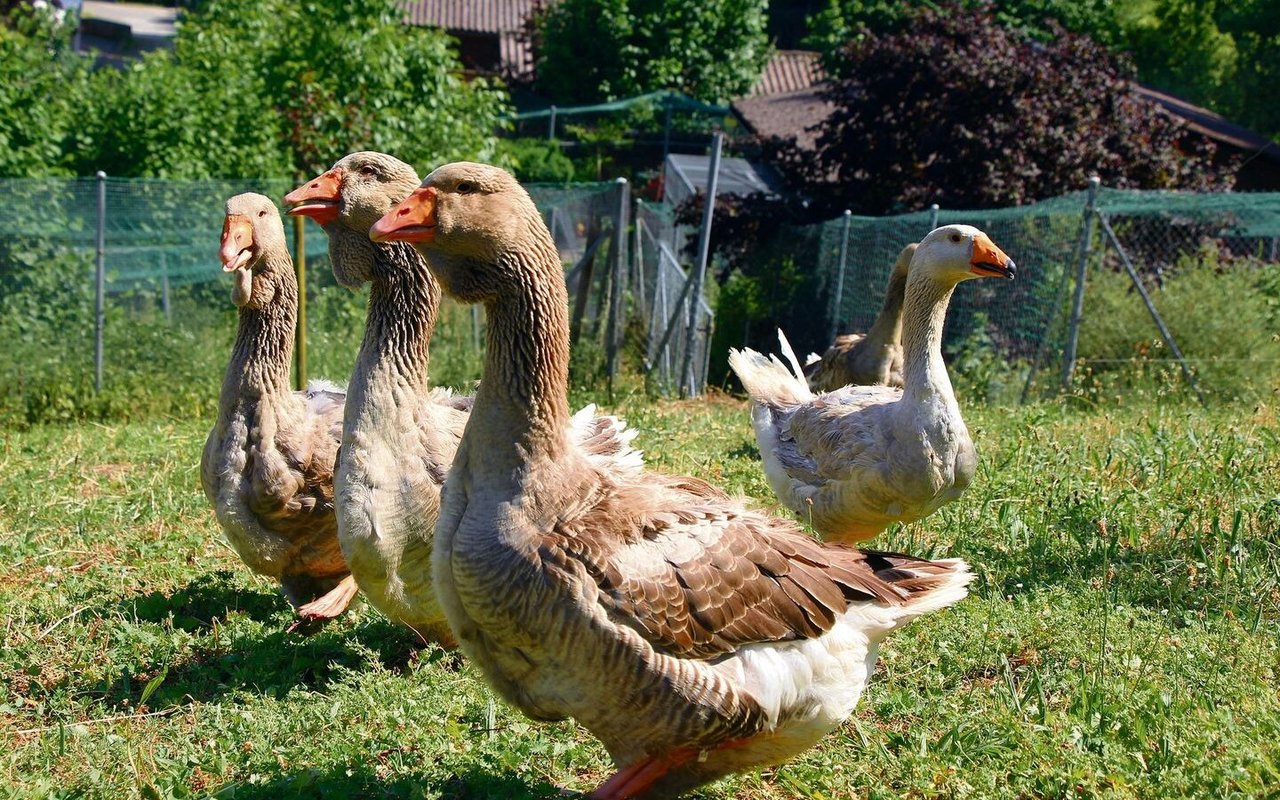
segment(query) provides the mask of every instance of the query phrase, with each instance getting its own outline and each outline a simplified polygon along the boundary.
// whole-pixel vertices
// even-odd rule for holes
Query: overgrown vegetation
[[[663,89],[676,90],[707,102],[726,102],[745,93],[759,77],[771,53],[765,28],[768,0],[561,0],[544,4],[531,23],[537,68],[537,88],[560,103],[587,103],[633,96]]]
[[[1057,28],[1052,41],[1038,42],[1001,23],[989,9],[965,10],[949,7],[915,13],[904,30],[852,39],[832,57],[832,81],[821,93],[833,110],[817,130],[816,155],[789,142],[778,145],[773,162],[785,171],[792,185],[811,198],[812,213],[823,219],[847,207],[858,213],[881,214],[920,209],[936,202],[945,208],[987,208],[1022,204],[1079,190],[1094,173],[1112,188],[1210,188],[1230,186],[1223,171],[1212,163],[1213,145],[1135,94],[1129,66],[1088,38]]]
[[[1254,401],[1267,399],[1280,390],[1280,289],[1275,266],[1248,262],[1224,262],[1216,250],[1208,249],[1195,256],[1186,256],[1158,287],[1150,287],[1154,303],[1205,392],[1219,399]],[[1084,367],[1078,389],[1089,397],[1130,395],[1135,389],[1185,392],[1183,374],[1125,273],[1116,271],[1099,271],[1089,277],[1085,318],[1080,331],[1079,353]]]
[[[970,492],[926,521],[889,532],[876,546],[970,560],[979,575],[970,598],[891,637],[857,714],[816,748],[777,770],[725,780],[694,797],[766,800],[799,797],[1261,797],[1279,780],[1280,704],[1275,692],[1280,651],[1280,536],[1274,453],[1280,442],[1280,421],[1273,410],[1201,409],[1175,402],[1078,414],[1050,404],[1015,410],[965,407],[982,460]],[[10,611],[0,652],[0,721],[10,745],[0,757],[0,792],[17,796],[288,798],[376,796],[414,798],[555,797],[559,787],[585,791],[608,773],[607,756],[591,737],[571,723],[537,724],[497,702],[465,659],[422,645],[366,607],[307,639],[285,633],[291,611],[271,585],[250,576],[223,541],[197,485],[196,464],[209,419],[185,419],[12,431],[0,445],[0,603]],[[743,402],[718,397],[687,403],[654,403],[632,396],[614,407],[642,432],[637,444],[660,470],[697,474],[770,503]]]

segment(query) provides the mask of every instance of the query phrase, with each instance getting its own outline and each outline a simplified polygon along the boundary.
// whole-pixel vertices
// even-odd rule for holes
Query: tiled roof
[[[779,94],[751,96],[737,101],[733,104],[733,109],[749,129],[762,138],[796,136],[798,145],[808,150],[813,149],[817,135],[806,129],[823,121],[831,111],[831,106],[820,98],[816,88],[806,88]]]
[[[499,33],[514,32],[521,29],[526,18],[535,6],[534,0],[411,0],[404,4],[407,20],[411,24],[444,28],[451,31],[462,31],[484,33]]]
[[[775,52],[766,67],[761,77],[747,96],[772,95],[806,89],[814,85],[822,76],[818,53],[814,51],[792,50],[780,50]]]
[[[1185,100],[1150,87],[1135,83],[1134,88],[1140,97],[1158,104],[1168,112],[1184,121],[1188,128],[1204,135],[1220,144],[1225,144],[1255,154],[1280,161],[1280,145],[1264,136],[1229,120],[1207,109],[1194,105]]]

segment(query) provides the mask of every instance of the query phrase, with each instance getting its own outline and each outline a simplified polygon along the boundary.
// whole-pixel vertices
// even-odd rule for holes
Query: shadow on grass
[[[326,624],[311,636],[285,630],[293,616],[286,601],[279,595],[247,590],[229,572],[221,571],[199,577],[170,594],[155,592],[120,601],[117,605],[127,623],[116,635],[124,645],[132,639],[138,655],[131,666],[105,680],[73,688],[97,696],[114,708],[127,698],[135,709],[147,693],[146,705],[156,710],[194,700],[208,703],[232,692],[245,691],[279,698],[296,689],[320,691],[349,670],[367,670],[373,663],[397,673],[432,662],[445,669],[458,669],[460,656],[423,642],[414,632],[378,616],[353,625],[341,619]],[[74,675],[65,682],[75,684]]]
[[[120,611],[141,621],[164,622],[172,614],[174,627],[191,632],[212,627],[215,620],[224,620],[234,612],[264,623],[288,608],[288,603],[279,592],[269,593],[249,589],[237,582],[233,573],[226,570],[219,570],[196,578],[171,594],[152,592],[120,602]]]
[[[328,771],[315,769],[274,777],[261,782],[229,784],[207,796],[219,800],[280,800],[368,798],[419,798],[430,792],[448,800],[531,800],[556,797],[583,797],[578,794],[563,793],[556,787],[544,782],[532,786],[516,776],[489,773],[476,769],[452,776],[437,784],[405,777],[380,779],[373,764],[337,766]]]

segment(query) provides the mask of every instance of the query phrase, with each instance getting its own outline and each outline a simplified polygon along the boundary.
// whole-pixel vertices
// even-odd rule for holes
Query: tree
[[[35,177],[50,175],[75,175],[76,155],[82,140],[82,110],[91,100],[89,88],[91,60],[71,51],[68,30],[43,10],[20,5],[7,11],[0,26],[0,176]]]
[[[261,177],[262,169],[309,174],[322,170],[351,149],[380,149],[423,166],[454,158],[489,156],[496,143],[495,132],[507,107],[505,91],[484,81],[465,82],[451,40],[441,32],[403,25],[400,7],[392,0],[359,3],[210,0],[182,17],[173,55],[148,58],[113,83],[103,127],[109,146],[104,158],[134,165],[135,173],[176,177]]]
[[[968,10],[953,8],[921,11],[902,32],[880,36],[865,32],[840,50],[837,76],[821,93],[834,110],[819,127],[816,158],[785,143],[777,150],[778,162],[794,181],[809,187],[821,214],[847,207],[871,215],[920,208],[934,202],[950,208],[994,207],[1020,204],[1081,188],[1090,174],[1099,174],[1107,186],[1125,188],[1214,188],[1228,182],[1211,164],[1212,145],[1137,95],[1130,81],[1131,69],[1089,38],[1059,29],[1050,42],[1038,42],[997,22],[988,8]]]
[[[1139,79],[1275,137],[1280,137],[1280,107],[1270,100],[1280,76],[1280,14],[1276,13],[1274,0],[970,0],[956,0],[965,9],[988,7],[997,21],[1043,42],[1051,42],[1055,35],[1051,21],[1072,32],[1087,35],[1114,53],[1125,53],[1133,58]],[[868,31],[880,35],[904,31],[922,5],[937,11],[944,6],[931,0],[914,4],[888,0],[830,0],[827,8],[810,18],[808,44],[822,52],[829,71],[839,66],[838,54],[848,40]]]
[[[707,102],[726,102],[747,92],[759,77],[770,55],[766,26],[767,0],[558,0],[539,10],[534,22],[534,43],[538,88],[560,103],[588,103],[637,95],[663,89],[679,91]]]

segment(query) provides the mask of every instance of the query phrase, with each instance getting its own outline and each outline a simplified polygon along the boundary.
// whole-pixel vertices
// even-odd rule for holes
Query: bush
[[[869,32],[848,42],[840,54],[834,80],[821,94],[834,110],[818,128],[817,158],[791,143],[780,146],[774,155],[793,183],[811,192],[828,215],[848,207],[859,213],[878,214],[922,208],[935,201],[945,208],[988,208],[1021,204],[1078,190],[1093,173],[1113,188],[1215,188],[1228,180],[1210,161],[1213,145],[1138,96],[1129,80],[1133,69],[1087,37],[1060,30],[1052,41],[1043,44],[998,23],[989,9],[968,10],[948,7],[920,11],[906,31],[876,36]]]
[[[564,154],[557,142],[545,139],[527,138],[499,140],[498,158],[507,164],[517,178],[522,182],[568,183],[575,179],[575,167],[573,161]]]

